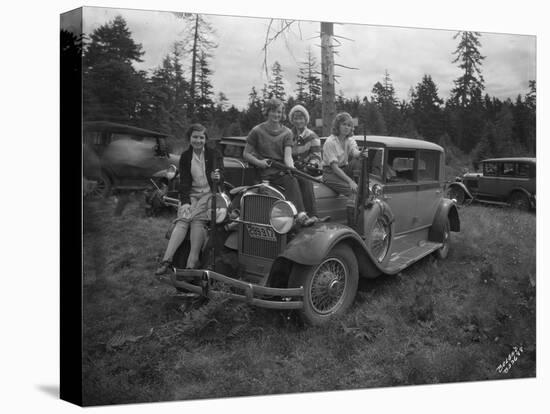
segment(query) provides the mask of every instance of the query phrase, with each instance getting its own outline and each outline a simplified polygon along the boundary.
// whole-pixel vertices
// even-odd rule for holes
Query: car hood
[[[477,178],[483,176],[483,174],[481,173],[466,173],[462,176],[465,178]]]
[[[171,164],[178,166],[179,160],[179,156],[172,154],[164,157],[156,156],[151,142],[141,142],[128,139],[122,139],[113,142],[106,148],[101,158],[102,164],[112,170],[118,175],[125,176],[129,175],[134,176],[144,176],[149,177],[157,171],[167,168]]]

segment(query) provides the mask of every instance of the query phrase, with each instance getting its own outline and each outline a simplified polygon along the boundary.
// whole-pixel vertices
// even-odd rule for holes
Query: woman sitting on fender
[[[185,238],[189,227],[191,228],[190,235],[191,247],[187,262],[187,268],[195,268],[198,264],[200,250],[204,244],[207,234],[206,224],[210,219],[207,213],[207,204],[212,195],[211,189],[213,185],[213,180],[223,183],[223,157],[217,150],[209,149],[205,145],[207,139],[206,128],[200,124],[192,124],[186,133],[190,143],[190,148],[181,155],[179,163],[180,180],[179,195],[180,205],[174,227],[162,262],[155,274],[160,275],[166,273],[170,266],[174,255],[176,251]]]

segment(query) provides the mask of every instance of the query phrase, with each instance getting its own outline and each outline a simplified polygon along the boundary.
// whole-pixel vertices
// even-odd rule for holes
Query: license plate
[[[247,224],[247,230],[250,237],[253,238],[271,241],[276,241],[276,236],[274,230],[268,227]]]

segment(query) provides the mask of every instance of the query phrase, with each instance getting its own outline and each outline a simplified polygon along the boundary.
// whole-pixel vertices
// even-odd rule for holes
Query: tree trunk
[[[334,67],[334,58],[332,42],[333,30],[333,23],[321,22],[321,61],[322,83],[322,114],[323,126],[322,133],[324,137],[330,135],[332,122],[336,114],[335,103]]]
[[[190,99],[189,114],[191,118],[194,112],[196,96],[195,92],[196,86],[196,63],[197,59],[198,39],[199,20],[199,16],[197,13],[195,21],[195,30],[193,43],[192,54],[191,78],[190,87]]]

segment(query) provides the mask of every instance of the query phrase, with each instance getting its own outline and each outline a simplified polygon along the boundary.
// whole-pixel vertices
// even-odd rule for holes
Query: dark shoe
[[[296,222],[296,223],[302,226],[305,226],[313,224],[314,223],[307,224],[311,219],[305,212],[301,212],[297,215]]]
[[[304,221],[303,226],[310,226],[316,223],[317,222],[319,222],[319,218],[316,216],[313,216],[309,217]]]
[[[171,269],[171,263],[167,261],[163,261],[160,266],[159,266],[155,272],[156,277],[157,276],[165,274]]]

